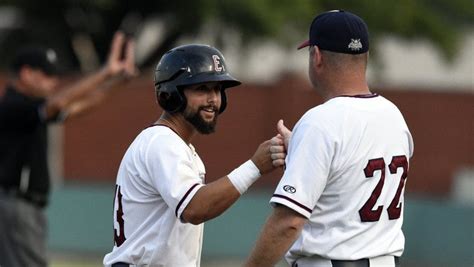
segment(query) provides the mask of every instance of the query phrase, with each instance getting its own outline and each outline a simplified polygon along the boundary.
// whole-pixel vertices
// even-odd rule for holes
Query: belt
[[[114,263],[110,266],[113,267],[127,267],[131,266],[127,263],[121,262],[116,262],[118,263]]]
[[[301,258],[293,263],[292,267],[310,267],[317,266],[340,267],[371,267],[386,266],[401,267],[400,258],[395,256],[379,256],[381,257],[367,258],[356,260],[331,260],[318,257]]]
[[[377,264],[377,258],[373,258],[375,259],[363,259],[351,261],[343,260],[331,260],[332,266],[335,267],[366,267],[383,266],[387,266],[385,265],[381,265]],[[399,257],[392,257],[395,259],[392,261],[395,265],[393,266],[397,267],[401,266],[400,263]]]
[[[46,194],[41,193],[29,192],[22,192],[18,189],[14,187],[6,187],[2,185],[0,185],[0,192],[6,195],[12,196],[25,200],[30,203],[41,208],[45,207],[46,206],[48,202],[48,198]]]

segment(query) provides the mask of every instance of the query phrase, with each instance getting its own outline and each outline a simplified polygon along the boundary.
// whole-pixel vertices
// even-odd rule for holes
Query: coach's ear
[[[312,46],[310,49],[311,60],[311,64],[313,64],[313,69],[315,70],[322,65],[322,55],[321,51],[318,46]]]

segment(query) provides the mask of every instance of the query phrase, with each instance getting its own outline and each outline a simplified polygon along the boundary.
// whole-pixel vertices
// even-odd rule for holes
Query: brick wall
[[[415,153],[411,163],[407,191],[414,193],[434,194],[443,196],[449,194],[453,176],[460,167],[474,166],[474,94],[444,91],[438,92],[405,88],[401,90],[372,88],[374,92],[378,92],[398,105],[405,117],[415,140]],[[226,111],[220,116],[216,133],[208,136],[198,136],[195,140],[194,144],[206,165],[208,182],[226,174],[239,164],[250,157],[259,143],[275,134],[275,125],[279,118],[284,119],[286,124],[292,127],[303,113],[309,108],[322,102],[317,95],[310,87],[306,79],[294,77],[284,77],[272,86],[249,84],[228,90],[229,105]],[[128,146],[141,130],[154,122],[162,112],[155,101],[151,79],[147,77],[136,80],[117,89],[104,104],[93,112],[65,123],[64,132],[64,175],[67,180],[78,181],[100,181],[113,182],[121,159]],[[278,170],[260,179],[257,186],[274,187],[282,173]],[[5,84],[4,76],[0,83]]]
[[[398,105],[404,115],[413,135],[415,143],[415,153],[411,163],[407,191],[411,192],[442,195],[449,193],[454,173],[460,168],[474,165],[474,134],[472,117],[474,113],[474,95],[469,93],[430,92],[413,90],[378,90],[373,87],[373,92],[378,92]],[[198,136],[194,143],[206,165],[208,182],[226,174],[239,164],[250,157],[259,143],[275,134],[277,119],[282,118],[288,126],[293,126],[299,118],[308,108],[321,103],[321,100],[311,88],[306,80],[293,77],[287,77],[271,86],[262,86],[250,84],[228,90],[229,105],[226,111],[220,116],[216,133],[208,136]],[[121,159],[129,144],[142,129],[151,124],[160,116],[161,110],[155,102],[151,81],[143,78],[116,91],[105,104],[94,112],[65,124],[64,169],[66,179],[86,181],[108,181],[113,182]],[[259,186],[274,186],[281,175],[282,171],[276,171],[257,182]]]

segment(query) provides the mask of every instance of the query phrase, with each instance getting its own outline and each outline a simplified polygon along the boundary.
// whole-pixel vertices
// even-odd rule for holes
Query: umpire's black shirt
[[[46,198],[49,191],[49,187],[50,181],[47,160],[47,123],[51,121],[46,120],[44,109],[45,99],[26,96],[17,91],[14,87],[8,86],[5,93],[0,99],[0,187],[7,189],[13,189],[28,194],[42,195]]]

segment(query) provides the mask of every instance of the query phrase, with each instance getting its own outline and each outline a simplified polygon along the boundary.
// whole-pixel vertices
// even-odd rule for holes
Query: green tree
[[[432,42],[447,60],[454,59],[461,37],[466,28],[472,27],[474,15],[473,0],[402,0],[396,1],[366,0],[195,0],[176,0],[172,1],[156,0],[151,1],[139,0],[56,0],[42,1],[20,0],[2,0],[0,4],[0,16],[5,17],[0,24],[0,60],[3,65],[10,57],[13,50],[21,44],[27,42],[42,43],[57,48],[61,54],[67,55],[65,65],[72,70],[83,64],[86,55],[78,55],[77,43],[85,45],[98,55],[98,60],[103,60],[113,33],[117,29],[122,29],[130,34],[138,33],[153,18],[158,18],[164,26],[159,43],[140,64],[144,66],[152,66],[161,54],[173,47],[179,38],[185,36],[192,37],[211,25],[216,34],[218,42],[224,42],[228,32],[237,33],[245,46],[252,40],[272,38],[285,46],[292,47],[307,35],[309,25],[315,14],[332,9],[342,9],[351,11],[363,17],[369,26],[373,44],[382,36],[393,35],[408,39],[426,39]]]

